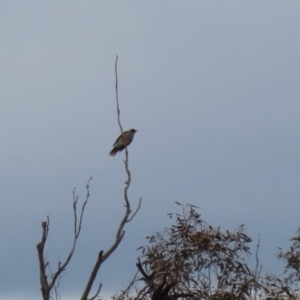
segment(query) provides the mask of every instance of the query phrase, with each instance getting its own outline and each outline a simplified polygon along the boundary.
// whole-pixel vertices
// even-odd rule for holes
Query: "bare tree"
[[[47,220],[42,222],[42,237],[40,241],[37,245],[38,257],[39,263],[40,281],[42,296],[44,300],[48,300],[52,299],[53,292],[57,300],[59,298],[58,293],[58,289],[61,277],[63,273],[66,269],[73,256],[81,230],[84,211],[90,195],[89,189],[89,185],[92,178],[90,178],[86,186],[87,193],[85,201],[82,205],[80,213],[77,212],[77,207],[79,196],[73,190],[74,233],[73,243],[70,251],[66,259],[62,262],[59,261],[55,272],[53,272],[45,255],[45,246],[49,232],[50,220],[49,216],[47,216]],[[94,295],[90,296],[91,291],[93,287],[99,270],[101,266],[117,248],[125,235],[125,225],[132,220],[140,208],[142,199],[140,198],[138,206],[134,212],[132,212],[130,202],[128,196],[128,192],[131,182],[131,172],[129,168],[129,157],[127,147],[125,149],[125,155],[124,164],[127,177],[124,189],[125,213],[121,220],[117,230],[115,239],[111,246],[106,251],[100,250],[97,257],[84,290],[80,299],[83,300],[94,300],[99,295],[102,285],[100,282]],[[117,117],[118,124],[120,128],[121,134],[123,134],[123,130],[120,119],[120,113],[118,91],[118,74],[117,69],[118,55],[115,61],[115,74],[116,80],[115,89],[116,95]]]

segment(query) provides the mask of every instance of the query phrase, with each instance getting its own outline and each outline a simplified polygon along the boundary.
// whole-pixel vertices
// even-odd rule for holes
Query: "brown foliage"
[[[225,292],[236,295],[241,299],[245,295],[249,295],[255,283],[254,277],[245,261],[247,255],[249,254],[251,240],[244,232],[243,225],[239,226],[234,232],[225,231],[221,231],[220,227],[215,228],[203,221],[200,214],[196,212],[196,207],[192,205],[182,206],[182,214],[169,214],[170,218],[175,218],[175,225],[173,225],[162,233],[158,233],[148,238],[149,245],[142,247],[143,259],[143,265],[148,270],[156,270],[157,274],[155,280],[159,283],[166,277],[168,283],[177,282],[172,288],[174,293],[192,294],[197,298],[207,298],[213,295],[225,294]],[[211,288],[214,284],[215,288]]]
[[[147,238],[148,244],[139,248],[143,255],[138,260],[137,266],[141,274],[140,280],[136,276],[125,290],[112,298],[116,300],[126,299],[137,300],[167,300],[183,298],[191,300],[248,300],[252,299],[269,300],[299,299],[297,285],[299,278],[300,261],[296,255],[300,248],[300,230],[297,236],[292,239],[293,244],[289,252],[279,254],[279,258],[284,258],[287,262],[286,270],[293,272],[283,278],[273,275],[262,276],[262,269],[259,265],[258,253],[260,241],[257,243],[255,256],[256,264],[252,270],[249,266],[250,246],[252,241],[244,231],[244,225],[239,226],[233,231],[223,230],[219,227],[213,227],[203,220],[196,207],[190,204],[184,205],[177,203],[182,208],[182,213],[172,213],[168,216],[174,219],[175,224]],[[139,280],[144,281],[142,285]]]

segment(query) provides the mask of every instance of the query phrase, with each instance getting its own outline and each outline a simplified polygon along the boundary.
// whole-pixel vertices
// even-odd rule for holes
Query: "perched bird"
[[[122,134],[118,137],[113,146],[113,148],[110,152],[109,154],[112,156],[115,156],[117,152],[119,152],[125,149],[126,146],[129,146],[132,141],[134,137],[134,134],[139,130],[134,129],[130,129],[130,130],[123,132],[123,136]]]

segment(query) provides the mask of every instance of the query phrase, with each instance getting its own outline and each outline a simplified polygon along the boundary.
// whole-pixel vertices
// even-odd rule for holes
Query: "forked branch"
[[[50,300],[51,296],[51,292],[54,287],[55,290],[56,285],[59,281],[60,277],[65,270],[71,259],[74,253],[76,246],[77,241],[79,237],[81,230],[82,223],[84,211],[90,195],[89,190],[89,186],[92,176],[88,181],[86,187],[86,191],[87,191],[85,200],[81,208],[81,211],[79,217],[79,223],[78,218],[77,206],[79,197],[75,193],[75,188],[73,194],[73,202],[74,224],[74,234],[72,248],[64,262],[58,262],[57,270],[53,273],[49,267],[49,262],[46,260],[44,250],[48,235],[49,231],[49,216],[47,216],[47,220],[42,223],[42,236],[41,240],[37,245],[38,256],[39,262],[40,276],[40,280],[42,295],[44,300]],[[50,270],[47,273],[47,267]]]

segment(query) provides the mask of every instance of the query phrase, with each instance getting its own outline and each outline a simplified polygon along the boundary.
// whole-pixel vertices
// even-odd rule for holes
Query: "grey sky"
[[[101,269],[98,280],[104,283],[103,294],[109,294],[128,281],[135,271],[136,249],[146,242],[145,237],[169,224],[166,213],[177,211],[173,201],[193,203],[198,206],[204,219],[214,225],[232,229],[239,223],[244,223],[253,240],[261,234],[261,260],[269,271],[280,272],[275,256],[278,246],[288,246],[288,240],[299,226],[300,162],[299,156],[300,94],[300,26],[298,1],[250,1],[81,1],[1,1],[0,20],[1,53],[0,84],[1,89],[0,130],[2,144],[0,151],[1,169],[0,254],[0,299],[40,299],[36,245],[41,235],[40,222],[50,215],[50,233],[47,250],[54,267],[58,257],[64,258],[70,246],[72,227],[71,192],[74,185],[83,200],[87,180],[92,175],[91,196],[84,220],[84,226],[75,256],[62,281],[62,299],[81,292],[99,250],[110,246],[123,211],[122,189],[125,177],[121,155],[109,158],[108,153],[119,132],[116,120],[114,64],[115,56],[119,54],[119,93],[123,127],[139,129],[130,148],[130,164],[133,178],[130,194],[132,204],[137,205],[139,197],[145,199],[140,212],[127,228],[125,238],[120,247]]]

